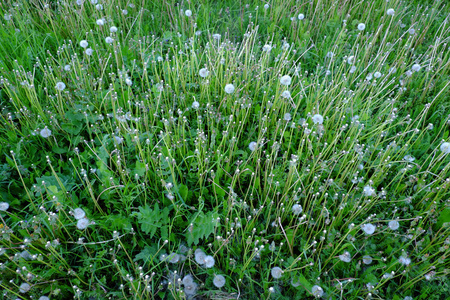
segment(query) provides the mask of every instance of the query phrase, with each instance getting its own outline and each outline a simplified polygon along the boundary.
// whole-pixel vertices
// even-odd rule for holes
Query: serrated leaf
[[[157,202],[152,210],[149,206],[139,207],[139,213],[136,213],[137,217],[138,217],[138,221],[141,225],[141,230],[149,234],[150,238],[154,236],[157,230],[163,226],[169,224],[169,220],[168,216],[172,207],[166,207],[162,210],[158,209],[160,208]]]
[[[199,243],[200,239],[206,239],[214,232],[215,228],[218,224],[217,218],[220,216],[217,212],[209,212],[205,214],[201,211],[191,222],[193,225],[191,229],[186,233],[187,242],[190,247],[193,243],[196,245]]]

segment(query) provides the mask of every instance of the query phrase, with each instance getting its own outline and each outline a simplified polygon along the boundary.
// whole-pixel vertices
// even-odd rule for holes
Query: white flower
[[[47,126],[45,126],[45,128],[40,131],[40,135],[44,138],[47,138],[51,136],[51,130],[47,128]]]
[[[316,124],[323,124],[323,120],[324,120],[322,115],[318,114],[315,114],[312,118],[313,123]]]
[[[440,150],[445,154],[449,154],[450,152],[450,143],[446,142],[445,142],[440,146]]]
[[[103,19],[98,19],[96,22],[97,25],[102,26],[105,24],[105,20]]]
[[[132,84],[132,80],[130,78],[126,78],[125,81],[125,83],[129,86],[133,85]]]
[[[235,90],[235,88],[233,84],[228,84],[224,87],[226,88],[224,89],[227,94],[232,94]]]
[[[6,202],[0,202],[0,211],[4,211],[8,210],[9,206],[10,205]]]
[[[197,285],[194,281],[193,283],[189,285],[185,285],[184,291],[186,295],[191,296],[195,295],[195,294],[197,290]]]
[[[358,24],[357,28],[359,29],[357,30],[363,31],[366,27],[364,23],[359,23],[361,24]]]
[[[344,262],[348,262],[347,263],[351,261],[351,256],[349,252],[347,251],[346,251],[341,255],[339,255],[339,259]]]
[[[406,155],[406,157],[405,155],[403,159],[405,159],[403,160],[410,162],[412,162],[416,159],[414,157],[410,155]]]
[[[168,257],[170,263],[174,264],[178,263],[180,259],[180,255],[176,253],[171,253]]]
[[[375,72],[373,76],[376,78],[379,78],[383,75],[381,73],[377,71],[378,72]]]
[[[50,298],[46,296],[42,296],[37,300],[50,300]]]
[[[89,48],[87,49],[86,49],[85,53],[87,54],[85,55],[91,56],[93,53],[93,49]]]
[[[363,190],[364,194],[367,196],[371,196],[375,195],[375,189],[372,187],[368,185],[366,185]]]
[[[288,50],[290,46],[290,44],[286,42],[285,42],[282,47],[283,50]]]
[[[350,69],[350,73],[354,73],[356,70],[357,69],[356,66],[352,66]]]
[[[334,53],[332,51],[328,51],[330,52],[327,52],[326,57],[329,58],[333,58],[334,57]]]
[[[80,6],[83,4],[83,0],[76,0],[76,4]]]
[[[294,215],[298,215],[303,211],[302,206],[298,204],[294,204],[292,208],[292,211]]]
[[[186,9],[185,14],[187,17],[191,17],[192,15],[192,11],[191,10],[187,10]]]
[[[66,85],[62,82],[57,82],[55,88],[60,91],[63,91],[65,89]]]
[[[203,31],[198,30],[200,31],[196,31],[195,34],[196,36],[200,36],[202,32]]]
[[[89,220],[86,218],[81,218],[83,219],[79,219],[76,226],[77,226],[78,229],[82,230],[86,228],[89,224]]]
[[[304,14],[300,13],[298,16],[299,21],[300,20],[303,20],[305,18]]]
[[[281,96],[286,99],[289,99],[291,96],[290,92],[287,90],[286,90],[282,92]]]
[[[415,29],[412,28],[408,30],[408,31],[410,35],[414,35],[415,33]]]
[[[114,136],[114,139],[117,144],[121,144],[123,142],[123,138],[122,138],[118,136]]]
[[[213,284],[218,288],[220,288],[224,286],[226,282],[226,280],[224,276],[222,275],[216,275],[213,280]]]
[[[285,113],[284,115],[284,119],[285,121],[289,121],[293,118],[292,117],[290,113]]]
[[[267,44],[263,46],[263,51],[268,52],[270,52],[272,48],[273,47]]]
[[[371,256],[367,255],[363,256],[363,263],[368,265],[372,263],[373,260]]]
[[[98,0],[90,0],[91,4],[95,5],[96,4],[98,3]]]
[[[200,249],[196,249],[195,254],[195,259],[198,264],[203,265],[205,262],[206,254]]]
[[[396,13],[395,12],[394,9],[391,8],[387,10],[386,13],[387,15],[392,16]]]
[[[71,70],[71,66],[69,65],[65,65],[64,68],[65,71],[70,71]]]
[[[206,256],[204,260],[204,264],[206,268],[212,268],[214,266],[215,262],[214,258],[212,257],[214,256]]]
[[[391,230],[397,230],[399,227],[399,222],[395,220],[393,220],[389,222],[388,225]]]
[[[105,40],[105,42],[109,44],[113,43],[114,40],[110,37],[106,37]]]
[[[311,292],[314,296],[318,298],[322,297],[324,293],[323,289],[319,286],[318,285],[314,285],[311,290]]]
[[[110,32],[113,33],[117,32],[118,28],[115,26],[111,26],[110,28]]]
[[[269,8],[269,4],[265,4],[264,6],[264,10],[265,8],[266,10]]]
[[[372,224],[368,223],[369,224],[365,224],[361,225],[361,229],[368,235],[370,235],[374,233],[376,229],[376,226]]]
[[[84,210],[80,208],[76,208],[73,213],[74,217],[78,220],[84,218],[86,215]]]
[[[277,279],[281,278],[283,273],[282,269],[278,267],[275,267],[271,269],[271,273],[272,277],[275,277],[273,278]]]
[[[411,263],[411,259],[406,256],[401,256],[399,259],[399,263],[406,266],[410,264]]]
[[[289,86],[291,84],[292,80],[292,79],[289,75],[285,75],[280,78],[280,82],[282,85]]]
[[[103,10],[103,5],[102,4],[98,4],[95,6],[97,10]]]
[[[207,68],[203,68],[199,70],[199,73],[200,77],[205,78],[208,76],[209,76],[209,70],[208,72]]]
[[[257,143],[256,142],[252,142],[249,144],[249,148],[251,151],[255,151],[257,147]]]
[[[219,34],[213,34],[212,36],[215,40],[219,40],[221,37],[221,35]]]
[[[354,56],[351,56],[347,58],[347,63],[349,64],[353,64],[354,60]]]
[[[164,60],[163,57],[159,56],[158,55],[157,60],[158,62],[162,62]]]
[[[27,283],[22,283],[19,288],[19,292],[21,293],[25,293],[29,291],[31,288],[31,286]]]
[[[192,103],[192,108],[194,109],[198,109],[200,105],[199,102],[195,101]]]
[[[366,80],[370,81],[373,77],[373,75],[374,74],[370,73],[366,76]]]
[[[411,69],[413,70],[411,71],[418,72],[421,68],[420,64],[417,64],[417,63],[413,65]]]
[[[412,71],[411,70],[407,70],[405,73],[405,74],[407,77],[411,77],[412,75]]]
[[[86,40],[82,40],[80,41],[80,45],[82,48],[86,48],[88,46],[88,42]]]
[[[189,274],[185,276],[184,277],[182,280],[183,285],[192,285],[194,283],[194,279],[193,279],[192,275]]]

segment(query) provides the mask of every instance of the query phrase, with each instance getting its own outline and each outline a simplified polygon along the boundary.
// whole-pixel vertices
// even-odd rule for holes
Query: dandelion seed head
[[[9,206],[10,205],[6,202],[0,202],[0,211],[4,211],[8,210]]]
[[[252,142],[249,144],[249,148],[251,151],[255,151],[257,147],[257,143],[256,142]]]
[[[449,142],[445,142],[441,144],[440,149],[444,154],[449,154],[450,152],[450,144]]]
[[[110,32],[112,33],[116,33],[118,30],[119,29],[115,26],[111,26],[110,28]]]
[[[277,267],[273,267],[271,270],[271,274],[273,278],[278,279],[282,277],[283,272],[281,268]]]
[[[411,69],[413,70],[411,71],[418,72],[421,68],[420,64],[417,64],[417,63],[413,65]]]
[[[285,121],[289,121],[293,118],[292,117],[290,113],[285,113],[284,115],[284,119]]]
[[[186,9],[185,14],[187,17],[191,17],[192,15],[192,11],[191,10],[187,10]]]
[[[105,20],[103,19],[98,19],[96,22],[97,25],[102,26],[105,24]]]
[[[203,68],[199,70],[199,73],[200,77],[205,78],[209,76],[209,70],[208,72],[207,68]]]
[[[388,227],[392,230],[397,230],[399,227],[399,222],[395,220],[393,220],[388,223]]]
[[[289,99],[291,97],[291,93],[287,90],[286,90],[282,92],[281,96],[286,99]]]
[[[387,10],[386,13],[387,15],[392,16],[396,13],[395,12],[394,9],[391,8]]]
[[[46,125],[45,128],[40,131],[40,135],[44,138],[46,138],[50,137],[52,132],[51,131]]]
[[[369,224],[365,224],[361,225],[361,229],[366,233],[364,234],[371,235],[375,232],[376,229],[376,226],[372,224],[368,223]]]
[[[206,256],[204,260],[204,264],[206,268],[212,268],[214,266],[215,262],[214,258],[212,257],[214,256]]]
[[[368,265],[372,263],[373,260],[371,256],[367,255],[363,256],[363,263]]]
[[[359,23],[357,27],[359,29],[357,30],[363,31],[366,27],[364,23]]]
[[[106,37],[105,40],[106,43],[108,44],[112,44],[114,40],[112,40],[114,39],[110,37]]]
[[[224,87],[226,88],[224,89],[227,94],[232,94],[235,90],[235,88],[233,84],[228,84]]]
[[[218,288],[220,288],[224,286],[226,282],[226,280],[224,276],[222,275],[216,275],[213,280],[213,284]]]
[[[31,286],[27,283],[22,283],[19,287],[19,292],[22,293],[27,293],[31,288]]]
[[[292,80],[292,79],[289,75],[285,75],[280,78],[280,83],[285,86],[289,86],[291,84]]]
[[[302,206],[298,204],[294,204],[292,208],[292,211],[294,215],[298,215],[303,211]]]
[[[319,298],[323,296],[324,292],[324,291],[320,286],[316,285],[314,285],[311,290],[311,293],[315,296],[313,297]]]
[[[313,123],[316,124],[323,124],[323,120],[324,120],[322,115],[318,114],[315,114],[312,118]]]
[[[300,13],[298,16],[298,20],[303,20],[305,18],[304,14]]]
[[[80,46],[83,48],[87,48],[88,46],[88,42],[85,40],[81,40],[80,42]]]
[[[63,91],[65,89],[66,85],[62,82],[57,82],[55,88],[60,91]]]
[[[349,263],[351,260],[351,256],[349,252],[347,251],[346,250],[343,254],[339,255],[339,258],[341,261]]]
[[[194,101],[192,104],[192,107],[193,109],[197,109],[201,106],[200,105],[198,101]]]
[[[93,53],[93,49],[91,48],[87,48],[85,51],[86,55],[91,56]]]
[[[78,220],[83,218],[87,215],[86,214],[84,210],[80,208],[76,208],[76,210],[75,208],[73,214],[75,218],[76,219]]]
[[[83,230],[87,228],[90,222],[89,221],[87,218],[81,218],[83,219],[79,219],[76,226],[77,226],[78,229]]]
[[[369,185],[366,185],[363,189],[363,193],[367,196],[374,196],[375,194],[376,193],[374,188]]]

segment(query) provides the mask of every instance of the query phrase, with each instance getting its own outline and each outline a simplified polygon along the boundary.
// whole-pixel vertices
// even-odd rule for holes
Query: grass
[[[447,299],[450,292],[448,277],[450,265],[450,184],[449,10],[444,1],[269,1],[63,1],[21,1],[0,3],[0,96],[2,121],[0,127],[0,283],[3,299],[225,299]]]

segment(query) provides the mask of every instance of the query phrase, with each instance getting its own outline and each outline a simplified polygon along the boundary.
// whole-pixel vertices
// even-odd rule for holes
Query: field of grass
[[[450,9],[447,1],[351,0],[52,0],[6,0],[0,2],[0,299],[367,299],[450,299]]]

